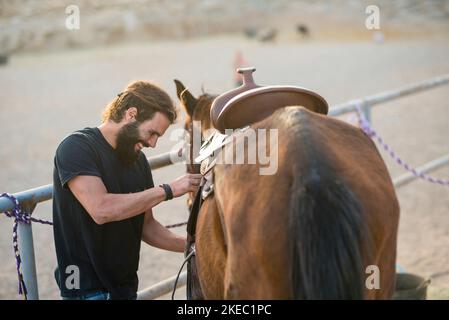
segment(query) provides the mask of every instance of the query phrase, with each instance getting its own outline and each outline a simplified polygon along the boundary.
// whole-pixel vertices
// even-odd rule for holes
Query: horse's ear
[[[176,86],[177,92],[177,96],[181,103],[184,107],[188,115],[192,116],[196,105],[197,105],[198,100],[192,95],[188,89],[186,89],[184,85],[179,80],[175,79],[174,81]]]

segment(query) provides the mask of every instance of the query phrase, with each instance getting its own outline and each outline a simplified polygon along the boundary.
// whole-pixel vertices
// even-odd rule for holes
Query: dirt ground
[[[333,105],[352,99],[396,88],[422,80],[449,73],[449,40],[442,38],[386,42],[378,44],[369,41],[323,42],[290,40],[263,44],[249,41],[239,36],[221,36],[180,42],[139,43],[110,47],[13,56],[9,64],[0,68],[0,192],[15,192],[51,183],[54,151],[61,139],[76,129],[99,125],[102,107],[130,81],[136,79],[153,79],[175,96],[174,78],[180,79],[196,93],[200,93],[202,85],[207,92],[220,93],[233,87],[232,63],[236,50],[241,50],[247,62],[259,68],[254,77],[259,84],[281,84],[300,85],[317,91]],[[449,188],[418,181],[403,187],[397,191],[401,207],[401,215],[398,252],[398,262],[406,271],[432,278],[429,298],[449,298]],[[449,147],[449,90],[446,86],[378,106],[373,112],[374,127],[395,150],[410,164],[417,166],[448,153]],[[51,226],[33,225],[40,299],[60,299],[53,275],[56,262]],[[143,245],[139,272],[140,290],[176,274],[182,262],[182,255],[163,251]],[[12,221],[0,216],[0,299],[18,299],[14,257],[12,247]],[[154,210],[156,216],[164,225],[187,220],[186,199],[180,198],[160,205]],[[154,171],[155,184],[170,181],[185,172],[182,164]],[[156,149],[147,151],[148,156],[169,150],[172,143],[168,134],[160,140]],[[51,201],[39,205],[33,214],[37,217],[51,220]],[[405,172],[383,153],[393,178]],[[431,174],[438,177],[449,179],[449,166]],[[182,287],[176,296],[180,299],[185,298],[185,291]],[[184,234],[184,227],[175,231]]]

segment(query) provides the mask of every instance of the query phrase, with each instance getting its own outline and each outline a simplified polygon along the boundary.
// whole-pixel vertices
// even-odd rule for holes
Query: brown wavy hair
[[[133,107],[137,108],[136,120],[142,122],[153,118],[154,114],[158,112],[164,113],[172,124],[177,119],[177,111],[173,102],[166,92],[156,85],[147,81],[135,81],[132,82],[108,104],[104,111],[102,116],[103,122],[111,120],[117,123],[122,120],[127,109]]]

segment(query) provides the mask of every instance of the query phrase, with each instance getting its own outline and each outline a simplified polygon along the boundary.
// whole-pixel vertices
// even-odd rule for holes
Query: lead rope
[[[184,266],[190,259],[195,253],[195,247],[193,244],[191,248],[192,250],[186,257],[178,273],[175,281],[173,290],[171,298],[171,300],[174,300],[174,296],[176,291],[178,281],[182,270]]]

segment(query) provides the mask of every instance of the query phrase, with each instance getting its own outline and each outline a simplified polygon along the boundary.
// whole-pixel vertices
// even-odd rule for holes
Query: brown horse
[[[207,299],[390,299],[395,289],[395,270],[399,207],[394,188],[385,164],[372,140],[359,129],[337,119],[309,111],[302,107],[286,107],[278,110],[268,117],[250,126],[254,129],[278,129],[278,169],[275,175],[259,175],[260,163],[239,165],[217,164],[214,168],[214,194],[204,200],[199,213],[196,229],[196,260],[198,276],[203,297]],[[177,86],[178,96],[188,115],[185,128],[192,134],[194,120],[202,120],[202,133],[211,128],[210,109],[214,97],[206,94],[196,98],[178,81]],[[367,286],[371,275],[369,265],[378,268],[378,286]],[[188,166],[188,172],[198,172],[198,166]],[[244,138],[236,137],[236,145],[244,143]]]

